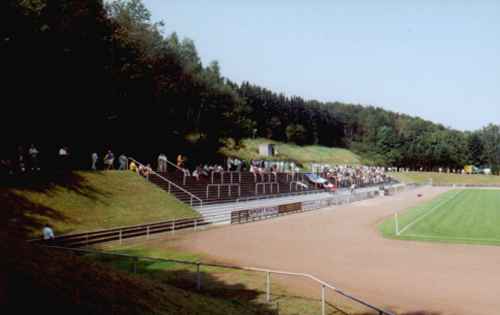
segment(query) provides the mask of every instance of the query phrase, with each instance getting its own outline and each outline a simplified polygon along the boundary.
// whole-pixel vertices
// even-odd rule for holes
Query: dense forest
[[[73,156],[88,162],[91,152],[112,149],[117,154],[124,152],[140,159],[152,159],[161,151],[172,157],[179,153],[187,154],[193,160],[216,159],[218,148],[229,141],[238,144],[240,139],[256,136],[300,144],[314,144],[349,148],[378,164],[430,169],[440,167],[462,168],[464,164],[487,165],[497,168],[500,164],[500,126],[492,124],[474,132],[457,131],[435,123],[374,107],[339,103],[327,103],[286,96],[248,82],[238,84],[222,76],[218,62],[202,63],[193,41],[179,36],[162,23],[152,21],[150,13],[139,0],[119,1],[71,0],[3,0],[0,5],[0,42],[4,106],[2,110],[2,160],[14,156],[19,145],[37,144],[46,160],[62,145],[68,145]]]

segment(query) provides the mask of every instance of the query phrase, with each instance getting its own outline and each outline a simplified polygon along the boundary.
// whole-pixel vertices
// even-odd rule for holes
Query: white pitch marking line
[[[460,240],[467,241],[483,241],[496,242],[500,243],[500,239],[479,238],[456,237],[447,237],[431,236],[416,234],[407,234],[406,237],[422,238],[429,239],[434,239],[446,241],[447,240],[462,241]]]
[[[411,222],[399,231],[399,235],[401,235],[410,227],[420,221],[428,215],[434,211],[438,209],[445,204],[457,197],[462,191],[459,191],[456,193],[451,197],[439,203],[435,206],[429,210],[424,214],[420,217]]]

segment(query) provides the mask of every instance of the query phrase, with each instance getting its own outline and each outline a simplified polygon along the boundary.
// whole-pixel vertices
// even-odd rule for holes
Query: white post
[[[395,223],[396,235],[399,236],[399,225],[398,218],[398,214],[396,211],[395,216]]]
[[[322,315],[325,315],[326,314],[325,299],[325,285],[322,285],[321,288],[321,303]]]
[[[270,302],[270,289],[271,291],[270,282],[270,272],[267,272],[266,275],[266,298],[267,302]]]

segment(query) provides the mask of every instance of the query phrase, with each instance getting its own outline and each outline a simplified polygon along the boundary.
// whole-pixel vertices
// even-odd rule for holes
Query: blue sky
[[[154,20],[164,20],[166,34],[176,31],[181,36],[193,39],[204,64],[214,60],[219,61],[223,75],[236,82],[247,81],[284,93],[322,101],[337,101],[378,106],[394,111],[420,116],[463,131],[477,129],[489,123],[500,124],[500,0],[459,1],[418,0],[337,1],[255,0],[251,1],[219,0],[143,0],[152,13]]]

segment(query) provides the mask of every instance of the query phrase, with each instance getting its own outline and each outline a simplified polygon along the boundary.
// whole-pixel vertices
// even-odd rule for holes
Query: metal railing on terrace
[[[166,183],[167,185],[168,192],[170,193],[172,189],[172,187],[174,187],[179,190],[190,197],[190,205],[195,207],[197,202],[199,206],[203,206],[203,200],[192,193],[188,191],[182,187],[169,180],[151,169],[149,171],[151,177],[151,175],[155,176]],[[144,165],[133,158],[129,157],[128,159],[135,162],[138,166],[145,167]]]
[[[225,200],[207,201],[203,202],[203,207],[218,204],[231,203],[233,202],[238,203],[256,200],[277,198],[294,196],[314,194],[326,192],[324,189],[319,189],[317,190],[298,191],[289,193],[263,194],[254,196],[240,197],[236,199]]]
[[[238,193],[238,197],[242,196],[241,195],[241,188],[240,184],[232,183],[228,183],[230,184],[208,184],[206,187],[206,197],[208,200],[209,196],[210,188],[213,187],[217,188],[217,195],[220,200],[221,192],[221,188],[223,187],[227,187],[228,189],[228,196],[231,197],[232,195],[232,188],[235,187],[236,187],[236,192]]]

